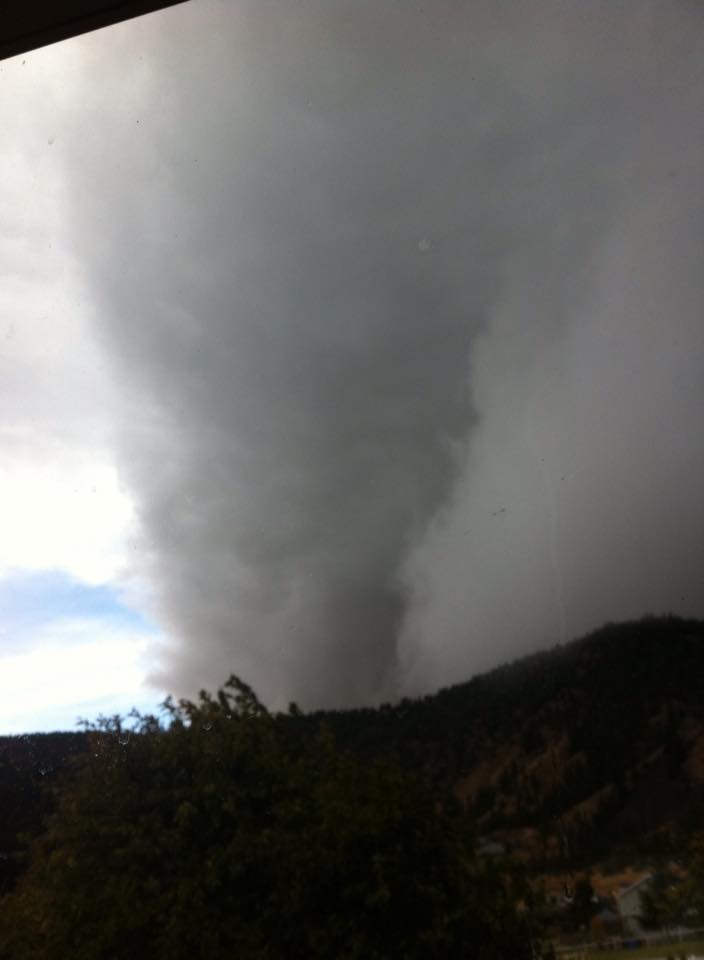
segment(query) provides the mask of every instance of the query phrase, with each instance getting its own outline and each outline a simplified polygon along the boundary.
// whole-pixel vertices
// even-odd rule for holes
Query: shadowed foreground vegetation
[[[270,713],[247,685],[234,676],[215,697],[203,692],[197,702],[166,700],[163,715],[103,718],[80,733],[0,738],[0,960],[106,960],[238,956],[255,960],[326,958],[428,958],[454,956],[521,960],[547,931],[587,928],[595,909],[588,880],[581,881],[586,895],[556,919],[546,907],[544,880],[550,874],[570,880],[610,860],[659,868],[673,859],[685,863],[690,879],[649,906],[654,926],[696,917],[704,924],[704,841],[691,839],[704,828],[704,624],[668,617],[606,627],[583,639],[518,661],[435,695],[367,710]],[[476,853],[489,839],[505,851],[499,859]]]
[[[338,749],[326,723],[301,724],[297,716],[270,715],[247,686],[233,677],[215,699],[203,693],[199,702],[168,703],[167,723],[140,716],[131,731],[117,718],[102,721],[87,732],[88,747],[63,787],[46,832],[35,841],[30,861],[14,892],[3,898],[0,925],[0,956],[9,959],[40,958],[70,960],[239,956],[249,958],[422,958],[458,955],[494,958],[527,957],[529,938],[500,870],[475,860],[472,834],[450,797],[437,797],[420,779],[390,763],[363,764]]]

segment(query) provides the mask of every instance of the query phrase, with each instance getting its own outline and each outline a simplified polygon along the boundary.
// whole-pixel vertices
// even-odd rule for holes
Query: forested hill
[[[486,958],[528,957],[533,915],[525,909],[534,876],[625,860],[686,855],[688,841],[704,827],[704,623],[673,618],[650,618],[639,622],[608,626],[579,641],[523,659],[431,696],[366,710],[271,714],[246,684],[233,676],[216,695],[166,703],[166,721],[139,715],[129,728],[121,718],[107,718],[82,733],[1,738],[0,959],[179,957],[239,955],[250,957],[442,957],[472,952],[482,942]],[[479,855],[488,842],[508,855],[498,862]]]
[[[650,617],[634,622],[610,624],[581,639],[518,660],[432,695],[367,709],[302,713],[294,707],[278,720],[301,733],[326,726],[338,746],[363,761],[386,760],[419,773],[440,792],[449,787],[477,823],[481,834],[495,836],[519,854],[540,862],[568,858],[582,864],[624,851],[646,855],[677,850],[693,830],[704,827],[704,622],[673,617]],[[86,733],[53,734],[0,737],[0,856],[13,846],[12,834],[36,832],[71,757],[87,748]],[[15,872],[7,858],[0,862],[0,879]]]
[[[484,835],[493,835],[520,856],[548,867],[566,859],[578,866],[618,854],[653,855],[677,851],[693,831],[704,826],[704,622],[673,617],[649,617],[639,621],[608,625],[577,641],[529,656],[427,697],[377,709],[317,714],[330,724],[339,742],[362,757],[392,756],[406,766],[422,769],[440,786],[450,784]]]

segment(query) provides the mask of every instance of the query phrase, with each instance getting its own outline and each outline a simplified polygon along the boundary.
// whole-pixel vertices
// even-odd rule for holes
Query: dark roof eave
[[[57,42],[180,3],[186,0],[11,0],[3,6],[3,13],[0,22],[0,59],[12,57],[49,44]]]

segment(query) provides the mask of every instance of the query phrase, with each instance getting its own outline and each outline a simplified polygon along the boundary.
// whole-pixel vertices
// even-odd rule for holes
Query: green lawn
[[[622,950],[605,952],[601,955],[609,960],[636,960],[636,958],[675,957],[695,955],[696,956],[704,956],[704,940],[686,941],[667,945],[650,946],[632,950]]]
[[[577,950],[572,954],[562,954],[561,960],[566,960],[570,957],[586,957],[590,960],[594,958],[601,958],[605,960],[649,960],[649,958],[663,958],[670,957],[675,958],[691,956],[704,957],[704,940],[676,942],[666,945],[644,947],[636,949],[629,949],[593,951],[583,954]]]

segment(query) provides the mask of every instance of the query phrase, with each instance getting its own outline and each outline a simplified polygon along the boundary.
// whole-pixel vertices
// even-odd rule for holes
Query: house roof
[[[614,891],[614,896],[620,898],[641,886],[646,882],[651,880],[653,875],[651,873],[647,873],[626,887],[618,889]]]

